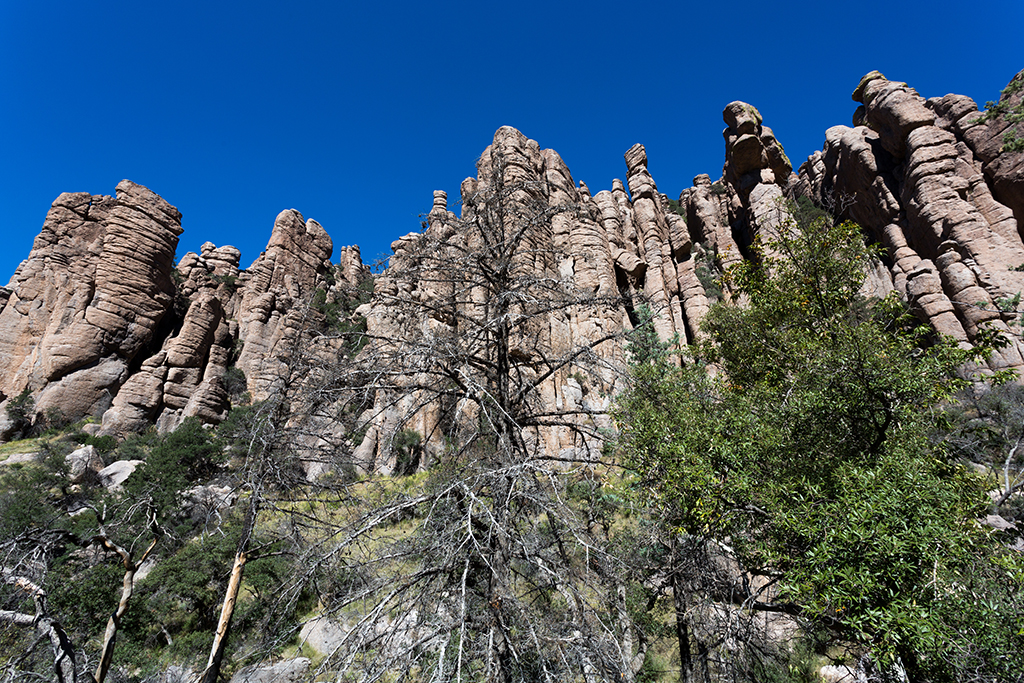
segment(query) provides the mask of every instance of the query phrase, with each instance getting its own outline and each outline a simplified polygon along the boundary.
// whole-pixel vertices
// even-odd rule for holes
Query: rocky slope
[[[989,361],[992,369],[1022,369],[1021,335],[1011,303],[1023,288],[1024,152],[1017,150],[1024,71],[1013,79],[998,106],[983,114],[971,99],[953,94],[925,100],[908,86],[872,72],[855,88],[853,125],[826,130],[824,147],[794,171],[782,148],[753,105],[733,101],[724,110],[725,165],[720,180],[702,174],[673,201],[658,191],[641,144],[625,152],[625,180],[595,194],[574,179],[562,158],[511,128],[501,128],[482,157],[479,177],[463,182],[462,217],[449,212],[445,193],[436,193],[425,234],[438,235],[471,218],[490,179],[485,170],[496,163],[533,189],[532,199],[547,207],[529,238],[530,253],[538,254],[532,272],[601,303],[552,311],[537,320],[531,340],[515,352],[524,366],[633,327],[639,301],[650,302],[660,338],[693,342],[711,302],[730,296],[715,284],[713,275],[746,257],[755,238],[789,216],[783,199],[804,197],[862,225],[867,239],[884,247],[884,255],[869,279],[870,294],[883,295],[894,288],[920,318],[965,345],[974,343],[987,328],[1003,332],[1012,342]],[[193,414],[208,422],[222,421],[231,404],[228,374],[243,371],[250,396],[259,401],[282,389],[296,351],[323,331],[330,310],[369,275],[355,247],[342,248],[339,264],[332,264],[332,240],[319,224],[290,209],[278,215],[266,251],[246,270],[239,269],[239,251],[207,244],[173,264],[181,213],[147,189],[124,180],[113,197],[65,194],[56,199],[30,254],[0,297],[0,397],[5,403],[27,390],[33,398],[37,420],[98,416],[106,433],[117,434],[155,424],[166,431]],[[365,321],[373,337],[408,337],[447,321],[408,319],[392,308],[395,294],[421,302],[442,295],[436,281],[409,282],[400,275],[417,257],[420,233],[396,240],[390,269],[377,279],[375,297],[347,321]],[[538,393],[553,412],[581,414],[595,430],[609,425],[602,414],[615,392],[624,355],[621,338],[593,348],[604,369],[585,382],[567,366],[544,380]],[[408,413],[391,399],[378,398],[364,411],[365,440],[350,445],[364,468],[387,470],[395,465],[392,438],[403,427],[428,435],[436,431],[440,413],[407,400]],[[533,434],[549,453],[590,446],[577,428],[560,427]]]

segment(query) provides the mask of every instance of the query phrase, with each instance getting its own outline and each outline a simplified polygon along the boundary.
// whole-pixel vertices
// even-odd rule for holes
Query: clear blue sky
[[[430,209],[432,189],[446,189],[452,198],[498,126],[510,124],[563,156],[576,178],[598,192],[624,173],[623,153],[636,141],[646,145],[652,173],[661,190],[674,197],[700,172],[719,177],[723,160],[721,110],[730,100],[744,100],[758,107],[796,165],[821,146],[826,127],[849,123],[855,106],[849,96],[862,74],[874,69],[910,84],[926,97],[954,92],[989,101],[1024,64],[1024,1],[994,0],[973,6],[947,2],[617,2],[433,2],[151,2],[0,0],[0,283],[5,283],[30,249],[54,197],[67,190],[110,195],[123,177],[148,186],[179,208],[184,214],[179,256],[207,241],[239,247],[247,267],[266,245],[277,212],[292,207],[324,224],[337,246],[359,243],[366,262],[389,250],[390,241],[419,227],[419,214]]]

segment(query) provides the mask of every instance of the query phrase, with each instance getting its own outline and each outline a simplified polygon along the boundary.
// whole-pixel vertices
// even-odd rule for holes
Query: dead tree
[[[546,179],[531,176],[499,153],[482,158],[480,179],[465,185],[462,217],[434,207],[426,231],[407,238],[376,286],[364,350],[350,362],[319,365],[294,400],[310,425],[331,416],[351,422],[336,450],[341,459],[367,473],[421,470],[412,486],[377,476],[366,479],[305,557],[306,573],[281,595],[294,594],[301,582],[320,581],[327,617],[341,623],[345,636],[321,667],[359,681],[404,673],[428,680],[634,680],[644,660],[647,641],[627,603],[627,568],[608,548],[608,525],[595,524],[581,487],[591,492],[609,472],[600,455],[603,409],[582,402],[558,411],[543,392],[557,381],[593,382],[595,394],[613,391],[620,328],[583,340],[551,340],[552,319],[603,311],[613,320],[621,307],[619,296],[580,290],[558,269],[558,254],[550,247],[553,221],[594,219],[585,206],[559,200]],[[391,442],[414,430],[425,444],[420,467],[398,468]]]
[[[36,555],[46,555],[52,552],[47,548],[70,545],[85,548],[94,547],[117,555],[124,570],[120,595],[116,607],[109,615],[102,639],[96,672],[87,679],[93,683],[103,683],[111,667],[119,627],[134,592],[136,572],[150,555],[163,534],[152,507],[143,501],[131,507],[125,518],[131,518],[140,510],[144,510],[150,539],[141,553],[135,552],[132,547],[117,542],[106,527],[105,510],[92,510],[97,519],[97,534],[83,539],[61,529],[26,534],[5,544],[9,554],[25,546],[33,547]],[[62,683],[75,683],[78,679],[78,665],[72,640],[56,616],[50,613],[41,581],[32,579],[18,572],[17,563],[24,569],[35,567],[37,574],[41,570],[44,575],[47,568],[38,561],[13,563],[2,568],[6,585],[12,586],[31,597],[34,607],[34,615],[12,610],[0,610],[0,621],[20,627],[33,627],[40,637],[50,640],[56,679]]]

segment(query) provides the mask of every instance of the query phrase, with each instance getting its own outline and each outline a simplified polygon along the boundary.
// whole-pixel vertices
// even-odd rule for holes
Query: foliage
[[[957,401],[945,406],[932,435],[933,440],[940,442],[961,458],[987,471],[994,497],[990,511],[1010,521],[1024,521],[1024,500],[1020,493],[1024,486],[1024,413],[1024,387],[1012,382],[994,386],[986,385],[967,387],[957,396]]]
[[[159,515],[171,515],[178,507],[180,493],[196,482],[208,479],[216,473],[225,459],[221,448],[197,418],[187,418],[175,431],[168,434],[152,447],[145,460],[124,484],[126,492],[136,500],[151,499]]]
[[[722,284],[722,274],[718,259],[717,247],[709,243],[696,244],[694,248],[695,274],[702,286],[706,296],[711,304],[720,301],[723,295]]]
[[[28,388],[26,388],[17,396],[9,399],[5,407],[8,418],[12,424],[12,433],[11,440],[15,440],[29,436],[31,431],[34,407],[34,401]]]
[[[685,204],[681,204],[679,200],[670,199],[668,201],[669,210],[673,213],[681,217],[685,222],[687,218],[687,212]]]
[[[325,329],[328,334],[336,335],[345,340],[345,350],[351,354],[358,353],[367,343],[365,319],[354,312],[357,308],[371,300],[374,288],[374,277],[366,277],[354,287],[337,288],[331,286],[335,279],[334,273],[330,271],[330,277],[325,288],[319,288],[315,291],[310,305],[323,315]]]
[[[221,380],[224,388],[227,392],[233,403],[244,402],[244,397],[247,390],[247,379],[243,370],[234,365],[230,365],[226,370]]]
[[[397,433],[393,441],[393,447],[396,451],[397,456],[395,469],[395,473],[399,475],[413,474],[420,464],[422,445],[422,436],[416,431],[409,428]]]
[[[787,223],[760,251],[760,261],[741,264],[728,274],[730,287],[750,300],[747,307],[715,305],[703,325],[710,339],[678,368],[664,358],[633,366],[633,385],[621,400],[621,418],[629,459],[683,534],[730,541],[744,567],[778,581],[777,597],[786,609],[830,630],[837,637],[866,646],[882,664],[900,659],[912,674],[951,675],[946,654],[965,642],[955,631],[967,622],[988,624],[1004,651],[1020,651],[1021,635],[1007,619],[987,621],[978,610],[958,616],[952,605],[964,598],[962,585],[976,574],[977,563],[991,568],[1015,561],[989,543],[972,521],[984,510],[982,485],[927,439],[938,406],[963,385],[954,372],[970,355],[945,340],[926,347],[930,335],[909,321],[897,299],[867,304],[857,295],[869,255],[854,224],[835,224],[819,216],[799,228]]]
[[[219,286],[222,284],[229,294],[234,293],[238,287],[238,280],[237,275],[225,274],[221,275],[211,274],[210,279]]]
[[[1019,152],[1024,151],[1024,138],[1020,134],[1016,125],[1024,121],[1024,100],[1019,101],[1016,105],[1010,106],[1010,97],[1024,88],[1024,78],[1016,77],[1003,89],[999,102],[990,101],[986,103],[986,111],[976,121],[982,123],[990,121],[1000,116],[1010,126],[1003,134],[1000,152]]]

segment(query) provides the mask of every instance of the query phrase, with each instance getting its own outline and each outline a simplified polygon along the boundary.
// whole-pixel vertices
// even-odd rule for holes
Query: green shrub
[[[416,430],[406,429],[395,435],[392,443],[396,453],[395,475],[407,475],[414,474],[420,465],[422,450],[422,437]]]
[[[236,366],[232,365],[227,368],[221,380],[224,388],[227,392],[233,403],[239,401],[247,391],[247,379],[244,371]]]
[[[187,418],[175,431],[168,434],[152,447],[143,464],[125,481],[125,490],[131,496],[139,499],[149,496],[160,513],[171,513],[176,509],[179,493],[195,483],[208,479],[218,472],[226,457],[220,446],[197,418]]]
[[[682,217],[685,223],[687,216],[686,211],[686,207],[680,204],[679,200],[668,199],[669,210],[673,213]]]
[[[86,445],[91,445],[101,454],[111,453],[117,448],[118,444],[116,437],[110,435],[98,436],[87,435],[83,442]]]
[[[29,389],[25,388],[18,396],[10,399],[7,404],[6,409],[7,414],[12,423],[13,429],[11,440],[16,440],[27,436],[31,434],[34,405],[34,400]]]

